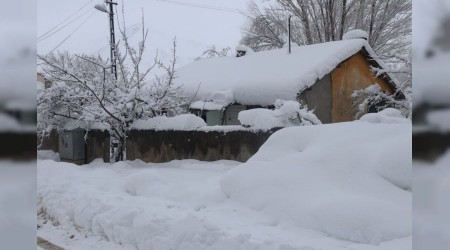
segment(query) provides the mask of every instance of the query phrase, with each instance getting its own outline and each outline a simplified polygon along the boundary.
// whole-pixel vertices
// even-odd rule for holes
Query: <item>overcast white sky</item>
[[[450,1],[446,0],[413,0],[413,46],[416,51],[420,53],[428,44],[432,36],[436,31],[438,21],[442,16],[446,14],[450,14]]]
[[[161,50],[163,56],[170,51],[172,38],[176,36],[178,43],[178,53],[181,65],[201,54],[208,46],[213,44],[220,48],[229,46],[233,48],[238,44],[241,36],[241,28],[245,21],[244,16],[238,12],[222,11],[178,5],[169,2],[178,2],[192,4],[213,6],[228,10],[233,9],[246,10],[248,0],[167,0],[168,2],[158,0],[134,0],[125,2],[125,9],[126,25],[137,27],[141,20],[141,10],[143,9],[145,17],[145,23],[149,31],[150,38],[148,42],[148,50],[153,53],[156,49]],[[104,2],[100,0],[37,0],[37,36],[39,37],[82,7],[87,4],[87,6],[77,13],[73,18],[85,13],[82,17],[53,35],[38,42],[38,53],[45,53],[53,49],[79,26],[82,22],[87,21],[57,49],[80,53],[100,53],[108,57],[109,49],[108,45],[109,27],[107,14],[95,10],[93,5]],[[119,0],[119,9],[123,3]]]

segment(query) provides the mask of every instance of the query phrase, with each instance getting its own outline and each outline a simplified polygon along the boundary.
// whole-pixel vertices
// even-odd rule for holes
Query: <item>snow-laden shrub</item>
[[[133,123],[131,127],[132,129],[145,130],[173,130],[188,131],[195,130],[199,128],[207,125],[202,118],[199,117],[192,114],[185,114],[172,117],[160,116],[152,118],[145,120],[138,120]]]
[[[352,95],[354,105],[357,110],[355,117],[355,119],[359,119],[363,115],[371,108],[375,108],[378,112],[383,110],[387,108],[394,108],[400,110],[402,117],[410,118],[412,114],[412,103],[410,98],[399,98],[398,92],[391,94],[381,89],[380,85],[376,83],[364,89],[355,90]]]
[[[277,127],[302,126],[305,125],[316,125],[321,124],[321,122],[314,113],[305,106],[302,106],[299,102],[293,101],[276,100],[275,105],[275,110],[271,110],[262,108],[241,111],[238,116],[241,125],[257,129],[269,129]]]
[[[387,108],[377,113],[370,113],[363,115],[359,120],[374,123],[411,123],[411,120],[408,119],[402,116],[402,114],[400,110],[392,108]]]

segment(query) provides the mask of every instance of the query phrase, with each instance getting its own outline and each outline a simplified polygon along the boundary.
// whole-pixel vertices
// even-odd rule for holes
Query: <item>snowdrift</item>
[[[328,125],[285,128],[275,133],[248,162],[233,169],[225,175],[221,182],[222,188],[229,198],[253,209],[269,215],[276,223],[286,223],[320,231],[332,237],[354,242],[376,244],[398,238],[409,237],[411,231],[411,124],[375,124],[363,122],[350,122]]]

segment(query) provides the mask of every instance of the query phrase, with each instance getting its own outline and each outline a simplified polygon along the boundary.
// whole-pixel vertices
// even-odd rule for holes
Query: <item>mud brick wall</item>
[[[413,143],[412,147],[413,151],[413,159],[417,160],[432,161],[436,160],[438,158],[443,155],[446,151],[450,150],[450,132],[426,131],[428,132],[413,133]]]
[[[255,154],[264,143],[277,129],[269,131],[252,131],[248,130],[230,131],[165,131],[143,130],[131,130],[128,134],[126,145],[127,160],[132,160],[139,159],[145,162],[166,162],[178,159],[193,159],[205,161],[228,160],[233,160],[243,162],[247,161],[251,156]]]
[[[36,143],[37,141],[36,132],[33,131],[29,132],[0,132],[0,158],[10,158],[20,160],[29,160],[36,159]]]

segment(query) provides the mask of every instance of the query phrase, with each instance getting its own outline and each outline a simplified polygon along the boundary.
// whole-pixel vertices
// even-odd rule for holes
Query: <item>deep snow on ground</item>
[[[244,164],[231,161],[203,162],[192,160],[175,161],[161,164],[148,164],[138,161],[108,164],[97,161],[86,166],[81,166],[41,159],[47,155],[54,158],[50,153],[41,154],[38,163],[38,209],[41,228],[38,232],[43,237],[68,249],[90,249],[113,249],[108,244],[113,242],[120,249],[120,244],[126,249],[196,249],[274,249],[287,250],[352,249],[356,250],[375,249],[411,249],[411,161],[411,124],[373,124],[366,122],[340,123],[342,124],[286,128],[275,133],[254,157]]]
[[[450,151],[434,163],[413,161],[413,183],[414,187],[413,212],[413,222],[414,228],[413,232],[414,246],[416,250],[426,250],[430,249],[437,250],[446,250],[450,244],[450,202],[449,198],[450,188]]]
[[[36,247],[35,237],[36,231],[36,219],[35,215],[36,203],[36,161],[21,162],[4,159],[0,159],[0,249],[32,249]]]

